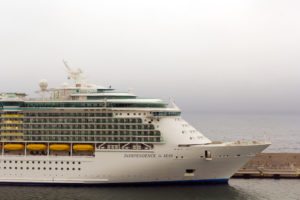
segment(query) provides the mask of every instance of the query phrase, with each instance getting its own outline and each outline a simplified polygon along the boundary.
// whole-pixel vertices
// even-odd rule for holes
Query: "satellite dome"
[[[48,84],[47,80],[43,79],[41,80],[40,80],[39,84],[40,88],[42,91],[46,91],[48,86]]]

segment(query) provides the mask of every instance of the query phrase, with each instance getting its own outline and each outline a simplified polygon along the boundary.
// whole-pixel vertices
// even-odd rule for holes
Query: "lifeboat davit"
[[[13,151],[24,150],[25,147],[24,144],[5,144],[4,146],[4,150]]]
[[[89,144],[75,144],[77,145],[73,145],[73,150],[76,151],[94,151],[94,146]]]
[[[42,151],[47,149],[47,146],[44,144],[29,144],[26,146],[27,150],[36,151]]]
[[[53,151],[69,151],[70,150],[70,146],[67,144],[54,144],[50,145],[49,149]]]

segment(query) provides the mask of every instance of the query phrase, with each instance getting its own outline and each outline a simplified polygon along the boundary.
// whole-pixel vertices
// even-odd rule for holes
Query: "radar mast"
[[[85,84],[85,76],[84,78],[83,73],[81,69],[80,68],[74,69],[71,68],[65,60],[63,60],[63,62],[67,70],[68,75],[68,79],[72,79],[75,83],[76,87],[80,87]]]

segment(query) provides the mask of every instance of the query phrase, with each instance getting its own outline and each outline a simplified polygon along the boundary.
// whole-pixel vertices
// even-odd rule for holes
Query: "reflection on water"
[[[170,199],[174,200],[205,199],[207,200],[212,199],[257,199],[256,197],[241,190],[241,191],[229,185],[211,185],[207,186],[203,185],[195,186],[173,186],[143,186],[111,187],[102,187],[98,186],[88,187],[33,187],[25,186],[27,187],[15,186],[1,186],[0,188],[1,200],[5,199],[10,200],[26,200],[41,199],[46,200],[50,199],[77,200],[93,199],[110,200],[110,199],[117,200],[166,200]]]
[[[229,185],[185,185],[141,186],[111,186],[75,187],[57,186],[53,187],[47,186],[0,186],[0,199],[3,200],[98,200],[177,200],[244,200],[300,200],[300,181],[296,179],[292,180],[253,179],[233,179],[229,181]]]

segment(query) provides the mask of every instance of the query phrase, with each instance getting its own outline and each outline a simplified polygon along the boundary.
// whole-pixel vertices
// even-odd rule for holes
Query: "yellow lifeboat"
[[[69,151],[70,150],[70,146],[67,144],[53,144],[49,146],[50,150],[55,151]]]
[[[27,150],[36,151],[42,151],[47,149],[47,146],[44,144],[29,144],[26,146]]]
[[[89,144],[75,144],[77,145],[73,145],[73,150],[76,151],[93,151],[94,150],[94,146]]]
[[[5,144],[4,146],[4,150],[13,151],[23,150],[25,148],[24,144]]]

